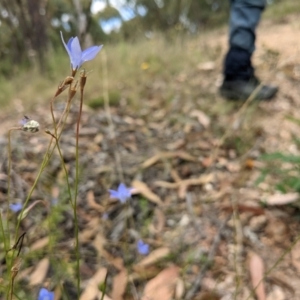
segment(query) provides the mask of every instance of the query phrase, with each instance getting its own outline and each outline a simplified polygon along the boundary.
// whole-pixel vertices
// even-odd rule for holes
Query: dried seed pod
[[[13,265],[11,269],[12,275],[12,279],[14,279],[17,275],[19,271],[22,261],[23,260],[19,257],[16,257]]]

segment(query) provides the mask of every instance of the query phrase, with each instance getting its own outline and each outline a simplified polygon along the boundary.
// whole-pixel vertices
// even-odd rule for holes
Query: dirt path
[[[286,119],[287,115],[288,116],[300,119],[300,113],[298,109],[300,104],[300,88],[299,84],[300,80],[300,38],[300,27],[298,15],[290,15],[280,24],[267,20],[261,22],[257,32],[257,37],[256,50],[254,54],[253,61],[258,77],[264,82],[277,85],[279,88],[279,92],[275,100],[268,103],[263,103],[259,105],[265,113],[262,118],[256,117],[255,122],[261,125],[266,134],[270,139],[266,145],[272,151],[294,148],[290,145],[292,136],[298,134],[299,127]],[[204,39],[204,43],[213,48],[220,48],[222,55],[219,56],[216,63],[218,72],[222,69],[223,58],[227,50],[227,32],[223,30],[221,36],[219,31],[213,34],[208,34]],[[216,87],[221,83],[219,78]],[[217,94],[217,88],[215,90]]]
[[[259,147],[263,152],[272,153],[278,151],[287,154],[300,156],[299,147],[296,140],[299,136],[299,124],[290,118],[300,121],[300,38],[300,32],[299,15],[286,17],[284,22],[277,24],[267,20],[262,22],[257,33],[257,49],[254,56],[254,63],[257,75],[266,83],[272,83],[279,86],[279,92],[275,100],[268,103],[261,103],[250,115],[250,121],[246,113],[240,115],[240,119],[245,118],[244,123],[237,131],[241,131],[236,135],[240,137],[253,129],[261,131],[256,141],[259,145],[255,144],[252,150],[248,153],[248,157],[255,157],[255,152]],[[290,207],[275,206],[265,210],[263,216],[247,217],[247,209],[240,214],[240,224],[242,228],[244,243],[247,234],[247,229],[251,228],[255,233],[251,248],[263,259],[266,269],[270,268],[285,250],[298,237],[299,221],[293,218],[298,214],[298,210]],[[267,299],[300,299],[300,282],[298,260],[299,242],[295,247],[272,272],[267,277]],[[266,199],[274,193],[274,185],[278,182],[278,178],[272,171],[266,176],[270,179],[257,186],[253,185],[258,175],[254,171],[244,183],[239,191],[235,190],[231,195],[237,198],[242,212],[245,204]],[[219,36],[210,36],[207,40],[209,46],[221,48],[223,55],[226,51],[227,37],[226,32]],[[236,248],[242,247],[249,255],[250,249],[242,243],[238,245],[239,236],[237,227],[236,230]],[[237,299],[249,299],[246,291],[241,292],[245,286],[241,289]],[[234,121],[230,115],[227,119],[228,126],[234,126]],[[290,169],[291,165],[287,163],[276,167]],[[217,61],[218,69],[221,68],[222,60]],[[231,295],[221,299],[232,299]],[[249,268],[245,260],[244,268]],[[231,130],[232,135],[236,134],[235,130]],[[236,177],[243,176],[241,171]],[[240,250],[235,249],[238,257]],[[235,275],[239,272],[237,267]],[[261,227],[264,221],[268,221]]]

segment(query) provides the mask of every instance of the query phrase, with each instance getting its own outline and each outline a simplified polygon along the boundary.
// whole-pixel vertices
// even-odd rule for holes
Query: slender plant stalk
[[[12,300],[13,298],[13,290],[14,282],[14,278],[12,278],[10,282],[9,288],[10,292],[9,295],[9,299]]]
[[[52,148],[51,148],[54,137],[52,136],[42,162],[40,168],[33,184],[28,194],[22,209],[19,215],[19,216],[15,232],[16,232],[15,237],[15,242],[17,241],[18,237],[18,233],[23,214],[26,207],[32,194],[35,189],[38,182],[42,173],[48,164],[51,158],[53,153],[56,146],[55,144]],[[59,141],[60,138],[63,130],[64,125],[68,115],[72,99],[69,97],[65,108],[63,113],[60,118],[60,119],[57,124],[56,128],[59,128],[60,125],[62,125],[62,128],[58,136],[57,140]],[[54,115],[52,110],[51,115],[52,113],[53,122],[55,125],[55,120]],[[51,102],[53,102],[56,96],[54,96],[51,100]],[[52,107],[52,103],[51,106],[49,107]],[[8,152],[11,153],[11,151]]]
[[[18,233],[21,221],[22,220],[24,211],[26,207],[39,180],[42,173],[50,159],[49,155],[49,151],[51,146],[51,142],[50,140],[47,151],[45,155],[42,163],[34,182],[28,194],[21,211],[19,215],[17,224],[16,228],[15,241],[16,242],[18,238]]]
[[[72,199],[71,187],[70,185],[68,172],[65,164],[64,161],[60,146],[58,140],[58,138],[53,135],[50,133],[49,133],[54,139],[56,143],[56,146],[58,150],[62,165],[63,168],[65,173],[67,185],[67,188],[70,200],[70,203],[73,209],[74,209]]]
[[[22,259],[20,258],[20,254],[22,247],[23,241],[25,234],[24,232],[19,238],[17,242],[13,247],[16,251],[18,249],[17,255],[15,259],[14,260],[13,265],[10,271],[11,271],[11,275],[8,292],[8,298],[11,300],[13,300],[13,295],[14,285],[15,279],[20,269],[21,263],[22,263]]]
[[[55,132],[55,136],[57,136],[57,130],[63,121],[61,130],[58,136],[55,140],[56,144],[51,148],[54,136],[52,136],[45,154],[41,165],[37,175],[33,184],[28,194],[18,218],[15,233],[15,243],[18,238],[18,234],[23,215],[23,214],[40,178],[42,173],[48,164],[51,158],[55,148],[57,146],[63,130],[64,125],[68,115],[71,103],[72,97],[69,96],[66,106],[63,113],[60,118],[60,119],[56,126],[53,110],[52,108],[53,106],[53,102],[56,96],[51,99],[51,113],[53,121],[53,124]],[[8,138],[8,153],[9,157],[8,164],[8,195],[10,195],[11,166],[11,142],[10,136],[11,130],[22,129],[20,128],[14,128],[9,131]],[[10,242],[6,240],[5,234],[4,236],[5,245],[6,251],[6,260],[8,260],[7,254],[8,252]],[[11,270],[13,258],[11,262],[7,261],[8,270],[9,274],[8,273],[9,279],[11,276]],[[68,177],[66,178],[68,185],[68,190],[70,197],[70,201],[72,204],[71,190]],[[63,164],[64,171],[67,175],[65,164]],[[8,197],[8,213],[9,215],[9,206],[10,202]],[[60,149],[59,150],[60,155],[62,159],[62,156]],[[3,233],[5,233],[3,226],[2,227]],[[13,250],[12,259],[14,256],[14,252]],[[9,218],[7,214],[7,223]],[[11,284],[8,290],[11,290]]]
[[[54,130],[54,135],[49,130],[45,130],[47,134],[51,135],[51,139],[50,141],[39,170],[34,182],[28,193],[21,211],[18,218],[15,233],[15,242],[18,238],[18,234],[21,222],[22,221],[24,212],[40,178],[42,173],[48,164],[56,147],[57,147],[61,161],[66,177],[68,193],[74,214],[76,249],[76,258],[77,264],[76,268],[77,278],[77,286],[78,296],[80,293],[80,264],[79,241],[79,231],[77,211],[77,201],[79,181],[79,133],[83,102],[83,94],[86,77],[85,71],[81,77],[81,83],[84,82],[81,86],[80,91],[80,106],[77,123],[76,132],[76,165],[75,184],[74,201],[72,201],[72,193],[67,169],[63,159],[63,157],[59,143],[60,138],[64,128],[70,109],[72,99],[76,92],[77,82],[72,89],[71,84],[74,78],[69,81],[69,96],[64,110],[57,124],[54,115],[53,105],[55,98],[64,90],[64,85],[60,86],[50,102],[50,108]],[[11,182],[11,166],[12,162],[11,155],[11,131],[15,129],[23,129],[19,127],[11,129],[8,134],[8,151],[9,155],[8,164],[8,198],[7,202],[8,206],[7,221],[7,229],[9,225],[10,190]],[[7,254],[9,250],[9,239],[6,238],[2,215],[0,215],[0,231],[3,233],[4,245],[6,252],[6,259],[8,259]],[[8,291],[7,298],[12,298],[13,292],[11,283],[14,282],[10,280],[10,285]],[[6,264],[10,271],[11,263]],[[53,138],[55,140],[55,144],[52,148]],[[57,129],[61,127],[59,134]],[[12,256],[13,258],[15,250],[14,249]],[[8,274],[10,279],[11,272]]]
[[[241,268],[242,263],[243,241],[243,232],[240,220],[240,216],[237,207],[237,203],[236,199],[231,197],[231,204],[233,211],[233,216],[235,231],[235,243],[234,258],[235,278],[236,286],[234,294],[234,300],[239,299],[237,298],[241,288],[242,281],[241,277],[243,273],[242,266]]]
[[[11,183],[11,175],[12,163],[11,136],[11,132],[15,130],[19,130],[22,128],[18,127],[13,127],[15,128],[11,128],[8,132],[8,167],[7,174],[8,172],[7,179],[7,214],[6,227],[7,233],[6,235],[5,230],[2,221],[2,215],[1,218],[1,228],[3,235],[4,244],[5,252],[5,258],[8,271],[9,286],[8,290],[7,299],[9,298],[9,292],[11,296],[13,292],[13,281],[12,274],[11,270],[13,262],[13,257],[15,256],[9,256],[10,243],[9,224],[10,205]]]
[[[66,178],[68,187],[68,191],[70,198],[71,205],[72,203],[71,187],[70,187],[68,175],[65,164],[64,164],[62,155],[61,150],[58,143],[60,137],[62,133],[62,129],[57,138],[57,129],[61,124],[63,120],[62,128],[63,128],[69,112],[71,102],[71,98],[69,97],[65,108],[63,113],[60,118],[58,123],[56,126],[53,110],[53,103],[55,96],[51,99],[51,112],[55,134],[55,139],[56,143],[51,150],[53,135],[50,141],[45,155],[44,156],[43,161],[33,184],[28,194],[18,218],[15,233],[15,244],[18,238],[18,234],[23,214],[25,210],[33,192],[34,191],[42,173],[48,164],[52,156],[54,150],[58,145],[58,150],[62,161],[64,170],[66,174]],[[8,267],[8,271],[9,285],[8,290],[7,299],[11,298],[13,294],[13,280],[11,271],[13,260],[14,255],[15,257],[15,250],[13,250],[13,254],[9,258],[8,254],[10,246],[10,237],[9,232],[6,238],[6,236],[1,215],[0,220],[0,229],[3,235],[4,244],[5,250],[6,263]],[[11,150],[11,134],[12,130],[18,130],[23,129],[20,127],[11,128],[8,132],[8,176],[7,209],[7,229],[9,229],[9,221],[10,201],[11,179],[11,167],[12,163]]]
[[[37,175],[33,184],[28,194],[18,218],[15,233],[15,242],[16,242],[18,238],[18,234],[23,215],[23,214],[32,195],[33,191],[34,191],[42,173],[48,164],[51,158],[56,145],[54,145],[51,150],[53,136],[48,145],[48,147],[45,155],[44,156],[43,161]],[[9,133],[9,141],[8,143],[9,147],[8,151],[9,155],[9,162],[11,162],[11,151],[10,134],[10,130]],[[8,172],[8,177],[9,181],[7,182],[10,182],[10,177],[11,163],[9,163]],[[7,246],[7,242],[5,237],[4,236],[6,251],[8,254],[9,244]],[[71,100],[68,100],[67,105],[67,109],[66,107],[65,112],[68,112]],[[60,125],[62,120],[63,120],[63,115],[62,115],[58,123],[58,127]],[[62,131],[61,131],[57,140],[57,143],[61,135]],[[7,263],[8,266],[10,266],[8,269],[10,270],[11,265],[11,263]],[[68,190],[70,194],[70,188],[68,185]],[[8,204],[8,210],[9,208],[9,202]],[[12,256],[13,258],[14,256],[14,252]],[[64,121],[66,120],[65,118]],[[9,186],[10,188],[10,183]]]
[[[67,103],[63,112],[57,124],[56,128],[59,128],[61,124],[61,128],[60,133],[59,132],[57,139],[59,143],[59,141],[61,136],[70,110],[71,102],[72,98],[70,96],[67,101]],[[50,147],[52,144],[52,142],[54,138],[51,134],[52,137],[50,141],[50,144],[47,150],[46,155],[48,154],[48,160],[44,161],[43,160],[44,166],[45,167],[48,163],[49,161],[52,156],[54,149],[55,151],[56,144],[50,151]],[[52,115],[53,120],[53,124],[54,126],[56,125],[54,117],[54,115]],[[57,135],[57,132],[56,133]]]
[[[13,127],[15,128],[11,128],[8,132],[8,150],[7,148],[8,154],[8,166],[7,174],[8,172],[7,179],[7,227],[6,225],[7,231],[9,228],[9,221],[10,207],[10,203],[11,185],[11,178],[12,160],[11,139],[11,132],[15,130],[19,130],[22,128],[18,127]],[[8,233],[7,238],[4,235],[4,240],[7,241],[8,247],[6,250],[8,250],[10,246],[10,236]]]
[[[54,130],[55,136],[57,136],[57,127],[54,114],[53,105],[54,101],[56,97],[54,95],[50,102],[50,108],[52,119]]]
[[[70,187],[69,177],[63,157],[60,146],[59,145],[59,139],[61,136],[69,111],[72,98],[70,95],[71,85],[70,83],[69,88],[69,96],[66,105],[59,121],[57,125],[54,117],[53,104],[56,97],[55,96],[51,99],[50,103],[50,107],[52,118],[54,130],[54,135],[48,131],[47,133],[50,134],[55,141],[56,146],[58,150],[62,165],[63,168],[65,173],[67,185],[68,195],[69,193],[69,198],[72,208],[74,209],[72,200],[71,185]],[[62,120],[62,128],[59,135],[57,133],[57,129],[60,125]],[[55,145],[52,149],[51,156],[55,148]]]
[[[7,253],[8,249],[9,249],[5,235],[4,226],[3,227],[2,213],[2,209],[0,212],[0,230],[3,237],[4,245],[5,252]]]
[[[24,211],[32,195],[33,191],[34,191],[42,173],[47,165],[50,159],[54,149],[50,150],[52,143],[52,139],[49,143],[46,153],[44,156],[43,161],[37,175],[33,184],[28,194],[18,218],[17,224],[15,232],[16,232],[15,237],[15,242],[17,241],[18,237],[18,233],[21,221],[22,220]]]
[[[102,293],[102,295],[100,300],[104,300],[105,295],[106,291],[107,283],[108,276],[108,272],[107,271],[104,282],[104,287]]]
[[[76,135],[75,158],[75,186],[73,206],[74,217],[75,231],[75,238],[76,244],[75,242],[76,262],[77,284],[77,289],[78,295],[79,297],[80,291],[80,263],[79,240],[79,227],[78,225],[77,206],[78,189],[79,185],[79,139],[80,123],[82,114],[83,98],[84,87],[86,79],[86,75],[84,70],[82,76],[81,74],[80,95],[80,105],[79,110],[76,127]],[[84,81],[84,84],[81,83]]]
[[[74,210],[74,205],[72,201],[72,196],[71,189],[68,172],[65,164],[61,150],[59,143],[59,139],[60,135],[57,137],[53,135],[49,132],[49,133],[55,141],[57,149],[58,150],[61,161],[62,166],[64,170],[66,178],[68,194],[69,196],[69,201],[71,205],[71,206]],[[52,250],[51,252],[53,245],[52,247],[52,243],[49,243],[49,248],[51,255],[53,252]],[[51,227],[50,221],[48,225],[49,227],[49,231]],[[52,236],[53,235],[50,235],[50,239]],[[56,147],[53,147],[53,151],[54,149]]]
[[[7,224],[8,226],[9,218],[10,201],[11,179],[11,175],[12,161],[11,144],[11,131],[14,129],[10,129],[8,132],[8,150],[7,148],[8,154],[8,164],[7,169],[8,167],[7,174],[8,172],[7,183]]]
[[[1,233],[3,237],[4,245],[5,255],[6,265],[9,266],[10,264],[8,254],[9,245],[7,244],[7,240],[5,234],[4,228],[3,226],[2,213],[2,209],[0,212],[0,227]],[[7,275],[7,279],[8,277],[10,282],[10,279],[11,275],[10,271],[8,271],[9,273]],[[10,289],[10,284],[9,287]]]

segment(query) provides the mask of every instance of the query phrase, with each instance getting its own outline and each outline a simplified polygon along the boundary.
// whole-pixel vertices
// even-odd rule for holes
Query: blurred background
[[[30,1],[22,0],[15,1],[3,0],[0,4],[0,86],[1,90],[0,102],[2,106],[8,103],[9,98],[21,96],[15,93],[16,89],[22,92],[22,99],[27,103],[34,98],[38,98],[36,91],[42,88],[47,98],[47,87],[56,77],[62,73],[61,66],[66,67],[68,59],[60,39],[59,31],[63,31],[66,42],[71,36],[78,36],[84,48],[94,44],[105,44],[105,48],[114,55],[115,66],[123,65],[126,69],[126,79],[129,71],[124,58],[129,62],[133,60],[143,64],[142,68],[147,68],[150,59],[158,69],[164,59],[153,54],[154,41],[167,41],[167,48],[173,42],[178,43],[173,46],[181,47],[185,45],[183,40],[203,37],[204,33],[227,24],[228,16],[229,1],[213,0],[75,0]],[[273,8],[267,14],[271,15],[273,19],[283,18],[287,13],[299,11],[299,3],[294,1],[269,0],[268,4]],[[30,92],[28,89],[28,70],[35,73],[29,74],[36,80],[31,80]],[[184,53],[178,53],[177,57],[171,54],[170,60],[183,59]],[[189,53],[189,57],[195,55],[200,63],[199,53]],[[158,47],[157,51],[169,52],[163,47]],[[110,65],[110,70],[123,74],[124,72],[117,71]],[[119,81],[124,81],[124,77],[117,74]],[[145,53],[144,57],[136,57],[140,52]],[[179,49],[173,49],[174,53]],[[25,79],[21,77],[25,73]],[[15,78],[12,84],[11,78]],[[37,84],[37,90],[33,85]],[[157,53],[160,57],[162,53]],[[195,61],[191,61],[194,66]],[[171,72],[173,67],[169,67]],[[216,55],[220,54],[217,50]],[[188,66],[188,57],[186,62]],[[39,74],[43,75],[42,79]]]
[[[10,75],[21,68],[37,65],[41,72],[48,72],[50,67],[47,61],[47,55],[52,52],[56,52],[61,49],[59,31],[63,31],[67,36],[78,36],[85,46],[102,43],[116,43],[122,41],[136,41],[141,38],[152,38],[154,32],[162,32],[170,38],[179,33],[186,34],[196,34],[207,27],[212,28],[224,23],[227,19],[229,1],[200,0],[80,0],[26,1],[22,0],[16,1],[3,0],[0,5],[1,15],[0,13],[1,37],[0,56],[1,62],[0,71],[2,75]]]

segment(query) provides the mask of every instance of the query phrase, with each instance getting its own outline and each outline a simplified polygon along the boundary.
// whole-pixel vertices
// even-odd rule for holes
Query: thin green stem
[[[69,183],[69,179],[66,167],[63,161],[63,157],[59,145],[59,140],[61,136],[69,111],[71,103],[72,97],[69,92],[69,96],[64,110],[57,124],[56,125],[53,109],[53,103],[56,97],[51,98],[50,107],[53,123],[54,128],[55,136],[52,136],[37,175],[33,184],[29,191],[24,203],[21,211],[17,220],[17,223],[15,231],[15,244],[17,240],[19,235],[20,224],[23,218],[23,214],[40,178],[42,173],[48,164],[56,147],[58,148],[59,154],[62,161],[64,170],[66,174],[66,177],[70,199],[72,205],[72,201],[71,188]],[[7,230],[9,230],[10,197],[11,183],[11,171],[12,167],[11,148],[11,130],[19,130],[23,128],[17,127],[9,130],[8,135],[8,181],[7,204]],[[11,279],[11,270],[12,265],[15,254],[15,249],[9,258],[8,254],[10,247],[10,236],[8,232],[8,238],[6,237],[5,230],[3,224],[2,213],[0,216],[0,231],[2,232],[4,243],[6,263],[8,270],[8,278]],[[12,289],[11,280],[8,289],[8,293],[6,297],[8,299],[10,290],[12,294]],[[54,137],[56,142],[51,148],[53,139]],[[61,124],[61,130],[57,136],[58,129]],[[71,89],[71,83],[70,86]]]
[[[8,154],[8,166],[7,174],[8,172],[7,183],[7,224],[8,226],[10,202],[11,177],[11,171],[12,161],[11,144],[11,131],[14,129],[10,129],[8,132],[8,150],[7,148]]]
[[[54,129],[55,135],[56,137],[57,135],[57,127],[54,114],[53,108],[53,104],[56,97],[55,96],[51,99],[50,104],[50,108],[52,119]]]
[[[52,137],[50,141],[39,170],[34,182],[28,194],[19,216],[15,232],[15,242],[17,241],[19,228],[23,215],[25,209],[38,182],[40,178],[42,173],[48,164],[51,158],[53,153],[56,146],[55,144],[52,148],[51,148],[53,137]],[[59,141],[59,140],[61,136],[66,119],[69,112],[71,101],[69,97],[67,103],[67,104],[65,109],[58,123],[56,128],[58,128],[61,124],[62,122],[62,128],[58,136],[57,140]]]
[[[62,165],[63,168],[65,173],[67,185],[68,195],[69,193],[70,202],[73,209],[74,209],[72,199],[71,187],[70,185],[68,172],[65,164],[63,156],[61,150],[58,140],[55,136],[51,134],[51,136],[55,139],[56,145],[56,146],[58,150]]]
[[[62,165],[63,168],[65,173],[67,185],[67,188],[72,208],[74,209],[72,201],[72,195],[71,190],[68,173],[61,150],[60,146],[59,145],[59,139],[61,136],[69,112],[71,101],[70,95],[69,97],[66,105],[59,121],[56,125],[53,108],[53,104],[55,99],[55,95],[51,100],[50,103],[50,107],[52,118],[54,130],[54,135],[50,134],[55,140],[56,146],[58,150]],[[62,121],[62,128],[59,134],[58,136],[57,134],[57,129],[60,125]],[[51,156],[53,152],[55,148],[56,147],[53,147],[51,154]],[[69,89],[71,89],[71,85],[70,84]]]
[[[2,215],[1,218],[1,229],[3,234],[3,238],[5,250],[5,258],[8,272],[7,275],[9,279],[9,285],[8,292],[12,291],[11,276],[12,276],[11,269],[13,262],[13,256],[11,257],[9,256],[10,242],[9,224],[10,206],[11,183],[11,175],[12,163],[11,132],[14,130],[20,130],[20,127],[13,127],[15,128],[11,128],[8,132],[8,150],[7,148],[8,153],[7,180],[7,204],[6,227],[7,233],[6,235],[2,220]],[[9,295],[9,293],[7,297],[8,300]]]
[[[31,188],[30,189],[28,194],[21,211],[19,215],[17,224],[16,229],[15,242],[17,241],[18,237],[18,233],[21,221],[23,218],[23,214],[25,209],[38,182],[43,171],[47,165],[50,159],[49,153],[51,145],[51,141],[50,140],[47,151],[45,155],[42,163],[34,182]],[[52,154],[53,150],[51,153]]]
[[[78,224],[77,207],[78,188],[79,184],[79,138],[80,124],[82,112],[83,100],[83,96],[84,86],[81,85],[80,92],[80,105],[77,122],[76,127],[76,151],[75,155],[76,163],[75,161],[76,166],[75,175],[75,187],[73,208],[74,212],[75,234],[76,246],[75,244],[76,259],[77,265],[76,263],[77,282],[77,286],[78,296],[80,293],[80,263],[79,242],[79,228]]]
[[[2,215],[2,211],[0,211],[0,227],[1,233],[3,237],[4,244],[5,254],[6,265],[9,266],[10,264],[9,258],[8,255],[9,245],[7,244],[7,240],[5,235],[5,231],[3,225]],[[11,273],[9,269],[8,272],[7,277],[9,281],[10,282],[10,281]],[[9,283],[9,287],[8,291],[10,288],[10,283]]]
[[[7,179],[7,220],[7,225],[6,227],[8,231],[9,227],[9,221],[10,207],[10,203],[11,185],[11,178],[12,160],[11,139],[11,132],[14,130],[18,130],[21,128],[17,127],[19,128],[11,128],[8,132],[8,146],[7,144],[8,150],[7,148],[8,154],[8,164],[7,169],[8,167],[7,174],[8,172]],[[9,249],[10,241],[10,236],[8,232],[7,238],[4,234],[4,240],[7,242],[8,246],[7,250]]]
[[[5,235],[5,232],[3,224],[2,215],[2,211],[0,211],[0,230],[3,237],[4,245],[5,252],[7,253],[7,252],[9,248]]]
[[[107,284],[108,275],[108,271],[105,276],[104,284],[102,292],[102,295],[100,300],[103,300],[105,296]]]
[[[32,194],[39,180],[42,173],[49,162],[56,146],[55,144],[51,149],[52,142],[54,138],[53,136],[50,141],[42,162],[41,166],[38,172],[38,174],[29,192],[22,209],[18,219],[18,221],[16,229],[15,241],[17,240],[18,236],[18,232],[21,220],[22,220],[23,213]],[[54,101],[56,97],[55,96],[51,99],[51,103],[50,108],[55,132],[57,133],[57,129],[62,124],[62,128],[58,136],[57,140],[58,142],[60,138],[68,115],[72,98],[68,97],[67,103],[63,112],[57,124],[56,126],[56,124],[53,111],[53,101]],[[8,152],[11,153],[11,151]]]

